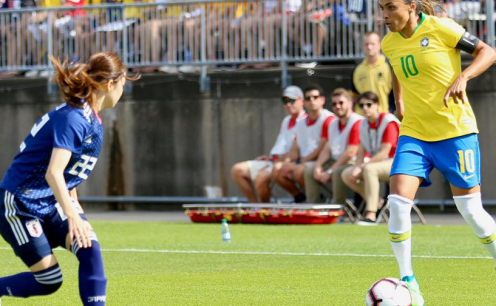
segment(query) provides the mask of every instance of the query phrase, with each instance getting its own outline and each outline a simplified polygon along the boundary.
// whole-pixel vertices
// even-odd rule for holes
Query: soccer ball
[[[379,280],[372,285],[367,293],[366,298],[366,306],[408,306],[412,305],[412,299],[411,294],[409,290],[405,284],[399,280],[395,278],[385,278]]]

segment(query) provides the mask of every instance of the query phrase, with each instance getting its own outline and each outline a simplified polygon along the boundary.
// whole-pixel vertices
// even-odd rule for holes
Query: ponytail
[[[70,65],[67,59],[62,63],[61,63],[52,56],[49,57],[55,69],[55,74],[52,78],[52,82],[57,82],[59,86],[63,99],[68,103],[75,107],[83,107],[83,103],[86,102],[91,106],[93,106],[94,100],[94,93],[100,84],[92,79],[88,74],[89,64],[80,64]]]
[[[71,63],[66,59],[62,64],[52,56],[49,57],[55,69],[55,74],[52,78],[52,82],[58,83],[63,99],[68,103],[75,107],[82,107],[85,101],[89,106],[93,108],[96,101],[96,94],[100,87],[112,80],[115,82],[119,80],[123,77],[131,81],[139,79],[139,75],[132,77],[126,76],[126,67],[118,56],[110,52],[100,52],[91,56],[87,63]]]
[[[435,15],[435,7],[438,7],[442,9],[440,10],[444,10],[441,5],[437,1],[429,0],[415,0],[417,3],[416,13],[419,15],[421,11],[422,12],[427,15]]]

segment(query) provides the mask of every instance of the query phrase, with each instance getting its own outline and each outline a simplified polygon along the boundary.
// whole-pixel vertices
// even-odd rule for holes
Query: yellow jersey
[[[375,64],[371,64],[365,59],[356,67],[353,73],[353,82],[352,91],[355,95],[370,91],[374,92],[379,97],[379,111],[389,113],[389,95],[392,89],[392,76],[391,69],[384,56],[382,54]],[[360,112],[362,115],[361,109],[357,108]]]
[[[62,4],[61,0],[46,0],[42,1],[42,6],[45,7],[58,7],[62,6]]]
[[[420,22],[413,34],[410,38],[405,38],[398,32],[391,32],[382,39],[382,49],[391,64],[395,74],[402,86],[404,107],[404,116],[400,130],[400,136],[404,135],[425,141],[438,141],[478,132],[475,116],[465,94],[465,105],[461,101],[457,105],[450,97],[448,109],[444,106],[443,98],[447,90],[461,72],[461,63],[460,50],[455,48],[465,31],[460,25],[450,19],[431,16],[422,13]]]

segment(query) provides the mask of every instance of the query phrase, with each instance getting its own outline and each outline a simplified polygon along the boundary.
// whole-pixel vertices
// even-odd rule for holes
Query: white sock
[[[458,210],[489,253],[494,259],[496,266],[496,242],[495,244],[496,236],[496,224],[494,220],[484,209],[482,205],[481,194],[480,192],[461,196],[455,196],[453,197]]]
[[[390,217],[388,226],[390,237],[391,245],[399,266],[401,278],[414,275],[412,267],[411,258],[411,211],[414,202],[398,195],[389,195],[388,197],[390,208]]]

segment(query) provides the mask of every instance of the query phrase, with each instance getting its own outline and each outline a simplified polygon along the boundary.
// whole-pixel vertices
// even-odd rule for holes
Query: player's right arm
[[[293,141],[292,147],[288,153],[284,155],[283,160],[284,162],[288,162],[295,161],[298,159],[299,155],[299,149],[296,138]]]
[[[84,213],[84,211],[81,205],[78,200],[78,197],[76,188],[74,188],[68,192],[70,196],[78,206],[82,213]]]
[[[79,247],[91,247],[91,241],[89,235],[89,231],[91,230],[91,226],[81,218],[74,208],[72,207],[71,200],[64,176],[64,171],[68,164],[72,155],[72,152],[66,149],[60,148],[54,148],[51,157],[45,177],[57,201],[62,208],[67,218],[69,225],[69,238],[72,246],[75,237]]]
[[[400,121],[403,119],[404,111],[404,106],[402,96],[402,89],[401,85],[394,72],[395,71],[392,71],[393,89],[394,96],[396,107],[395,115]]]
[[[331,155],[331,151],[329,146],[326,141],[326,145],[322,149],[319,154],[316,162],[314,167],[314,171],[313,175],[316,180],[320,181],[323,173],[323,165],[330,159]]]
[[[357,181],[358,177],[362,171],[364,162],[365,154],[365,149],[362,143],[361,145],[360,143],[359,147],[356,161],[351,173],[348,179],[350,182],[354,183]]]

